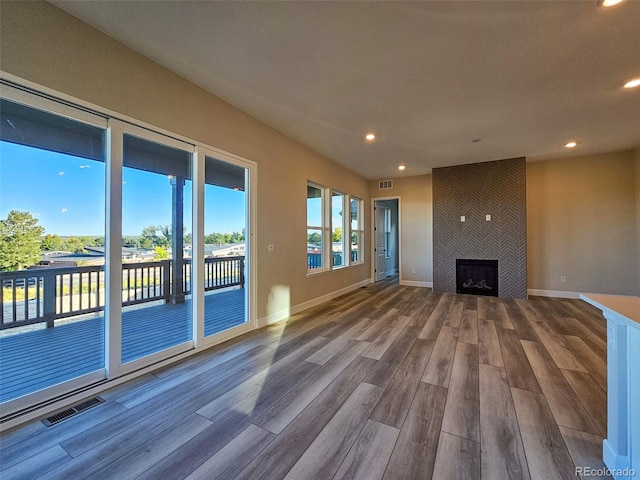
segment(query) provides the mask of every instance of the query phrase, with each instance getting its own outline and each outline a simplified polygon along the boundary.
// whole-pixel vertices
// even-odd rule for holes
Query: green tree
[[[158,229],[160,232],[160,236],[157,245],[168,247],[172,246],[172,228],[168,224],[164,226],[159,226]]]
[[[75,253],[83,253],[85,252],[84,248],[85,244],[82,238],[74,237],[65,238],[63,244],[63,249],[70,252]]]
[[[159,227],[153,225],[143,228],[140,237],[140,246],[143,248],[152,248],[158,245],[160,238],[157,233]]]
[[[41,238],[45,231],[42,226],[37,225],[38,219],[33,217],[30,213],[13,210],[8,213],[6,220],[0,220],[0,270],[8,271],[24,269],[38,263],[40,259],[40,252]]]
[[[62,250],[63,246],[63,241],[58,235],[54,234],[48,234],[42,237],[41,244],[41,251],[58,251]]]
[[[160,246],[156,246],[155,249],[155,254],[154,258],[157,259],[168,259],[169,255],[165,248]]]
[[[315,232],[313,233],[308,235],[308,240],[307,238],[308,243],[314,244],[318,244],[322,241],[321,234],[317,232]]]
[[[340,227],[336,227],[332,235],[332,241],[335,242],[340,242],[342,239],[342,228]]]
[[[125,236],[122,241],[122,245],[126,247],[131,247],[135,248],[141,246],[141,242],[139,238],[131,236]],[[103,244],[104,246],[104,241]]]

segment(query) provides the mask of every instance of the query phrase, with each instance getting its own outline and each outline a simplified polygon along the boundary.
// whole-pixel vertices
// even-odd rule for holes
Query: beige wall
[[[638,294],[638,240],[636,226],[637,181],[634,174],[637,161],[632,151],[584,157],[528,163],[527,168],[528,285],[529,289],[620,294]],[[560,275],[566,276],[566,283],[560,283]]]
[[[398,178],[394,179],[394,188],[390,190],[378,190],[378,181],[369,182],[369,190],[371,198],[400,197],[400,223],[401,227],[400,236],[401,250],[400,267],[401,283],[426,286],[431,286],[433,279],[433,247],[432,182],[432,175],[427,175],[419,176]],[[414,268],[416,273],[412,273]]]
[[[315,299],[369,278],[368,257],[366,264],[307,278],[305,230],[306,222],[306,184],[308,179],[357,196],[365,200],[365,218],[369,218],[368,181],[319,155],[207,92],[46,2],[2,2],[0,18],[1,44],[0,69],[5,72],[150,124],[254,161],[258,164],[257,259],[258,284],[257,313],[259,318]],[[275,253],[266,253],[269,242],[276,245]],[[368,249],[368,231],[364,245]],[[271,292],[275,300],[267,302]]]
[[[635,189],[636,197],[636,235],[637,257],[636,269],[637,277],[637,284],[636,295],[640,296],[640,147],[635,152],[635,168],[636,190]]]

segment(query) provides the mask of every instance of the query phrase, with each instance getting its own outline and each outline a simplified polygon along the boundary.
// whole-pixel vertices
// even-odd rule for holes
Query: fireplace
[[[456,259],[456,292],[463,294],[470,294],[492,296],[498,296],[498,260]]]

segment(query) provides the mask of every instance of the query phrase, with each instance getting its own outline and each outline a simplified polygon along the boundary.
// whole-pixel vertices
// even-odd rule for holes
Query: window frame
[[[313,275],[331,270],[330,263],[327,259],[330,257],[331,245],[331,230],[330,211],[326,208],[327,198],[330,198],[330,188],[309,180],[306,185],[308,190],[311,187],[319,190],[321,194],[320,199],[321,211],[320,215],[321,225],[309,225],[309,207],[308,203],[309,197],[307,192],[306,220],[305,243],[307,246],[307,275]],[[320,231],[321,239],[321,247],[320,251],[321,259],[321,267],[309,268],[308,252],[309,238],[309,230]]]
[[[330,219],[331,223],[330,228],[330,238],[331,242],[330,251],[331,270],[336,270],[350,266],[350,257],[346,254],[350,252],[349,243],[347,243],[347,232],[349,232],[349,227],[347,224],[347,216],[344,212],[349,212],[350,201],[350,195],[342,192],[338,190],[332,189],[329,204],[330,202]],[[342,230],[341,248],[342,247],[342,265],[334,265],[333,244],[333,237],[334,227],[336,228],[340,227]],[[341,206],[341,214],[342,220],[341,225],[334,226],[333,221],[333,198],[338,195],[342,197]]]
[[[364,263],[364,250],[363,246],[364,232],[364,217],[363,213],[364,205],[364,201],[358,197],[354,196],[350,196],[349,201],[349,214],[350,218],[349,225],[349,257],[350,265],[355,265]],[[351,207],[351,202],[355,200],[357,207],[357,216],[356,220],[357,224],[357,228],[353,230],[353,223]],[[357,244],[357,248],[358,256],[356,261],[352,260],[354,248],[351,240],[353,233],[355,233],[358,239]]]
[[[321,225],[309,225],[309,207],[307,203],[307,217],[305,235],[307,250],[307,276],[311,276],[338,270],[365,263],[363,241],[364,243],[364,200],[340,190],[325,186],[318,182],[307,180],[307,192],[310,186],[321,191]],[[309,268],[308,247],[310,230],[321,232],[322,243],[321,254],[322,267]],[[335,227],[342,227],[342,265],[334,265],[333,246],[333,232]],[[341,209],[341,220],[340,224],[333,223],[333,198],[337,195],[342,196]],[[356,228],[352,228],[352,219],[351,204],[354,200],[357,205],[357,223]],[[351,240],[353,233],[357,235],[358,241],[357,245],[358,257],[355,261],[351,258],[354,250]]]

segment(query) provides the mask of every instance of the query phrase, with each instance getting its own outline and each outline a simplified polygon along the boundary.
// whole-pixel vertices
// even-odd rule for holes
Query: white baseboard
[[[367,286],[371,283],[371,279],[369,277],[368,279],[321,296],[294,306],[274,312],[258,319],[259,328],[272,324],[287,318],[300,312],[318,305],[325,302],[333,299],[362,287]]]
[[[580,292],[560,291],[546,290],[532,289],[528,289],[527,294],[533,296],[551,297],[560,298],[564,298],[579,299]]]
[[[416,287],[433,288],[433,282],[414,281],[408,280],[400,280],[399,283],[402,286],[412,286]]]

